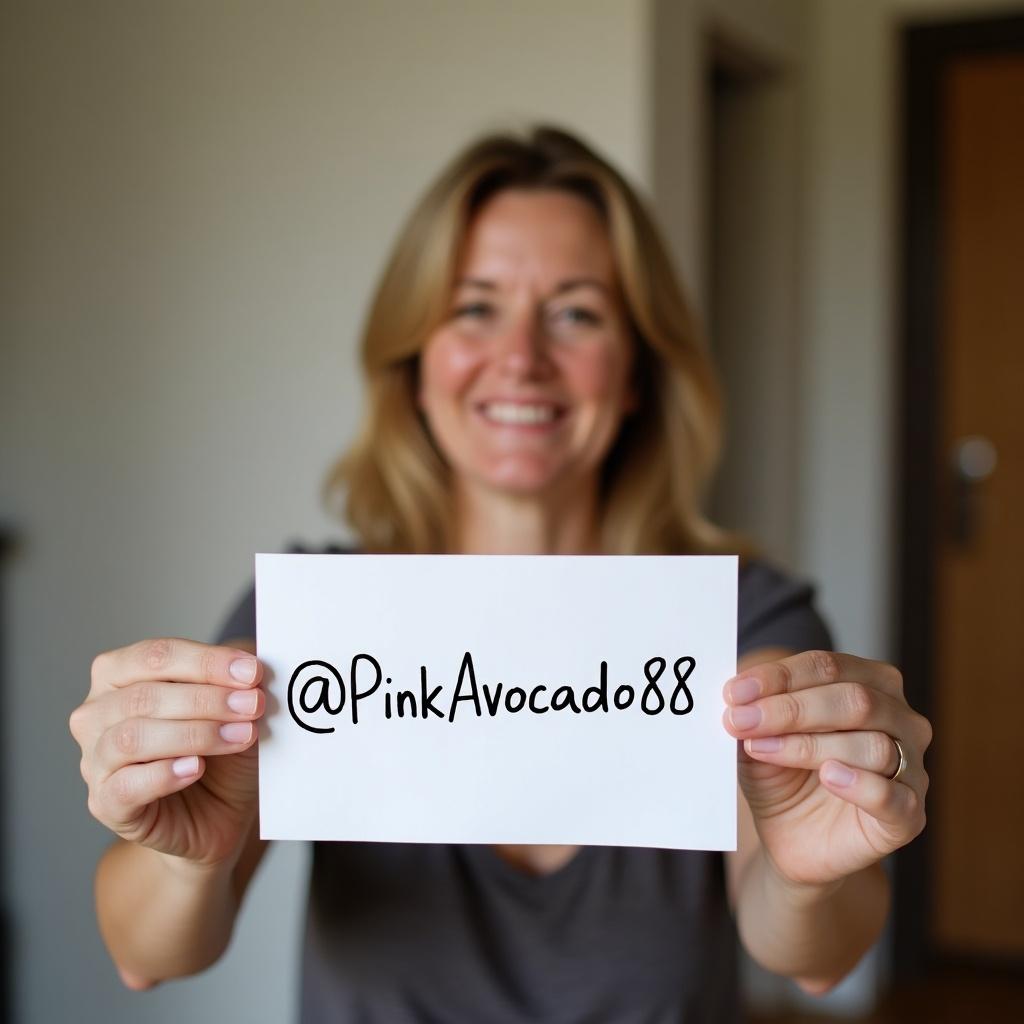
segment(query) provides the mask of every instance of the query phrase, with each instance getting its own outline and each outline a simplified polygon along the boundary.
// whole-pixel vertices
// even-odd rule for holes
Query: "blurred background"
[[[306,861],[301,847],[276,848],[255,882],[227,957],[203,976],[139,995],[123,990],[95,930],[90,877],[108,835],[89,817],[66,716],[85,694],[93,655],[153,633],[208,638],[252,574],[252,552],[343,538],[317,497],[324,470],[350,438],[361,402],[354,347],[370,290],[402,216],[440,166],[477,132],[542,120],[562,124],[593,142],[642,187],[654,206],[711,339],[730,398],[730,445],[713,506],[725,523],[750,531],[772,557],[815,579],[841,648],[902,663],[911,701],[935,720],[930,827],[894,864],[897,906],[886,938],[838,990],[819,1002],[751,968],[744,979],[757,1020],[791,1020],[812,1014],[871,1021],[1024,1020],[1024,897],[1016,708],[1024,678],[1014,644],[1024,617],[1024,430],[1017,406],[1024,391],[1024,4],[953,0],[391,0],[341,2],[4,0],[0,7],[0,534],[0,728],[2,732],[2,1019],[44,1023],[82,1016],[110,1021],[293,1020]]]

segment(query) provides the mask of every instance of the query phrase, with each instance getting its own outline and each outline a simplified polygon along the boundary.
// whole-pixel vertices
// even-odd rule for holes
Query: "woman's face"
[[[632,375],[633,348],[606,229],[598,213],[587,201],[563,191],[505,190],[488,201],[471,222],[446,321],[430,335],[421,357],[419,401],[434,438],[461,486],[539,497],[568,485],[593,483],[629,409],[635,403]]]

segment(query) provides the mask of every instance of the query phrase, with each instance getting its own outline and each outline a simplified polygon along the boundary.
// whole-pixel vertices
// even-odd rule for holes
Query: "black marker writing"
[[[344,706],[346,697],[345,685],[336,669],[326,661],[310,660],[299,665],[292,674],[288,685],[287,698],[289,712],[298,725],[308,731],[321,734],[334,733],[334,727],[319,727],[306,723],[295,711],[294,691],[297,685],[301,683],[298,701],[300,709],[310,715],[322,709],[332,716],[340,713]],[[332,707],[330,700],[330,688],[332,681],[336,684],[338,695],[338,703]],[[316,694],[315,700],[309,701],[309,695],[312,689]]]
[[[427,670],[424,665],[421,669],[421,690],[422,696],[421,709],[422,717],[426,720],[428,710],[438,717],[443,718],[444,714],[432,704],[434,700],[444,687],[436,686],[428,695],[427,684]]]
[[[379,688],[382,678],[381,666],[371,654],[359,654],[352,658],[350,677],[352,691],[351,712],[353,725],[358,724],[358,705],[360,701],[365,699],[374,693]],[[372,665],[375,673],[373,685],[366,689],[360,691],[357,685],[358,664],[364,661]]]
[[[465,700],[473,703],[476,714],[479,718],[482,714],[480,701],[471,654],[466,652],[461,665],[456,686],[450,707],[449,716],[449,722],[453,722],[459,702]],[[462,693],[464,683],[468,677],[469,683],[469,693]]]
[[[688,680],[696,667],[696,662],[693,657],[685,656],[675,662],[673,669],[677,682],[670,701],[671,712],[676,715],[685,715],[692,711],[694,704],[693,697],[687,685]],[[676,709],[676,702],[681,692],[686,697],[686,706],[681,710]],[[679,669],[685,663],[687,667],[684,674],[680,675]]]
[[[607,661],[600,662],[599,682],[584,689],[580,700],[571,682],[552,687],[549,681],[529,687],[479,683],[471,651],[466,651],[461,661],[450,701],[445,704],[443,682],[431,687],[426,665],[421,666],[419,695],[411,689],[392,690],[392,677],[385,677],[381,665],[372,654],[360,653],[351,658],[348,684],[332,664],[318,660],[303,661],[292,673],[287,690],[288,710],[293,720],[304,730],[318,734],[334,733],[334,725],[320,724],[349,708],[352,726],[359,725],[360,714],[382,703],[385,720],[409,718],[427,720],[433,717],[453,723],[458,713],[472,711],[476,718],[495,717],[500,713],[517,714],[525,709],[536,715],[569,711],[574,715],[628,711],[637,700],[637,688],[627,681],[615,686],[609,703],[609,667]],[[640,691],[639,710],[649,717],[667,712],[678,717],[691,713],[695,700],[688,684],[697,666],[694,656],[681,656],[673,663],[674,689],[667,699],[663,684],[668,662],[661,655],[646,660],[642,670],[646,682]]]

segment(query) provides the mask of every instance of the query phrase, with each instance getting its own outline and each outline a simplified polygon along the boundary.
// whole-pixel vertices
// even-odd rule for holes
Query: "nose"
[[[509,323],[500,341],[499,364],[502,372],[517,379],[536,379],[544,377],[550,372],[551,364],[544,330],[539,316],[535,312],[524,313]]]

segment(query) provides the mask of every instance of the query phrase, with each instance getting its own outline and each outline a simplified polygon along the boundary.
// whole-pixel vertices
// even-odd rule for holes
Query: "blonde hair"
[[[401,232],[380,281],[363,332],[362,359],[368,385],[366,413],[358,439],[328,475],[324,490],[329,506],[341,505],[366,551],[417,553],[444,552],[452,500],[449,471],[415,402],[419,355],[431,333],[445,318],[462,244],[472,217],[487,200],[503,189],[557,189],[583,197],[599,211],[607,227],[637,353],[638,408],[625,421],[602,470],[602,549],[608,553],[701,553],[739,550],[744,545],[709,522],[701,513],[701,499],[719,455],[721,400],[713,370],[659,233],[643,204],[619,173],[581,141],[561,130],[540,126],[523,138],[510,134],[488,135],[466,149],[444,171],[415,208]]]

